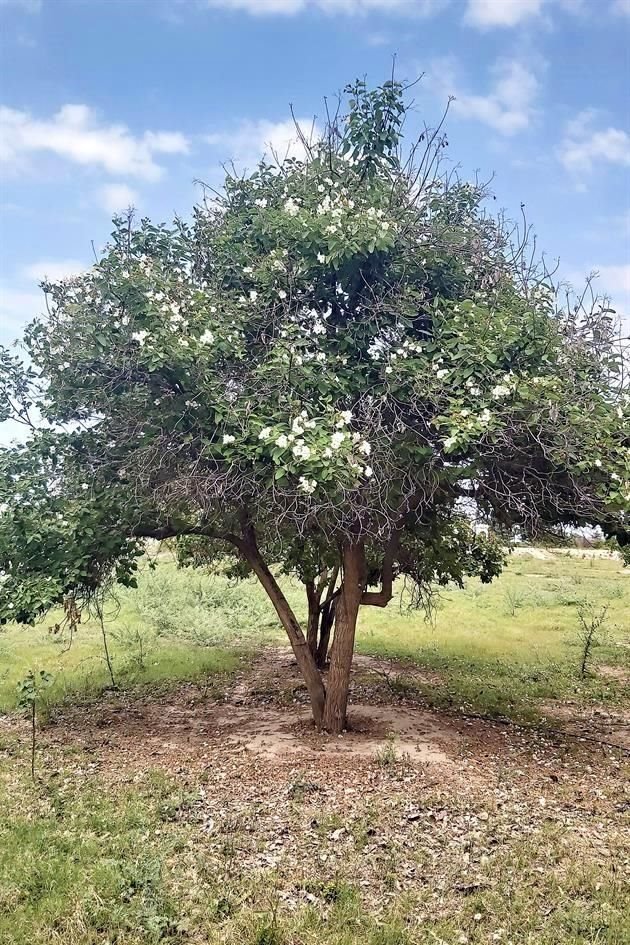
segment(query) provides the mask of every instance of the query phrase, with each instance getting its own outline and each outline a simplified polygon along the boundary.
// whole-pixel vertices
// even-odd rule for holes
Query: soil
[[[90,778],[111,788],[139,785],[154,769],[166,771],[181,794],[181,803],[164,815],[190,824],[210,863],[237,876],[253,876],[272,868],[282,906],[290,909],[316,901],[321,877],[349,876],[370,908],[379,913],[402,892],[434,881],[436,893],[426,909],[443,908],[445,874],[456,899],[491,883],[493,858],[519,855],[520,844],[537,844],[540,874],[547,868],[544,850],[558,831],[567,839],[568,863],[586,856],[601,871],[630,869],[630,836],[624,820],[630,807],[627,755],[598,740],[595,717],[581,720],[569,705],[557,724],[574,729],[575,737],[434,710],[406,703],[386,682],[409,667],[358,656],[354,671],[348,732],[336,737],[317,734],[310,721],[306,695],[289,650],[266,649],[221,689],[215,679],[211,685],[187,684],[163,695],[109,693],[96,704],[61,709],[39,735],[38,762],[50,782],[85,784]],[[25,720],[7,716],[0,726],[29,743]],[[612,737],[607,720],[602,732]]]
[[[427,673],[402,663],[357,655],[354,662],[347,732],[335,737],[316,732],[311,721],[306,691],[289,648],[269,647],[233,677],[225,689],[207,688],[194,683],[184,684],[165,695],[109,692],[96,704],[70,706],[57,710],[41,738],[52,747],[69,745],[107,760],[105,766],[113,777],[119,768],[140,770],[152,761],[161,764],[202,763],[218,751],[277,761],[343,760],[351,765],[360,759],[371,764],[380,756],[396,756],[410,762],[454,771],[463,759],[525,743],[569,741],[630,750],[630,714],[621,710],[588,709],[569,702],[543,704],[542,709],[552,728],[550,732],[428,708],[408,699],[390,687],[390,680],[401,676],[439,684],[439,674]],[[22,725],[6,719],[4,725]]]

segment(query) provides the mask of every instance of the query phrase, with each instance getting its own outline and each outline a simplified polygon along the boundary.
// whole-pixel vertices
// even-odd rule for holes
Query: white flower
[[[390,223],[386,221],[382,221],[381,223],[381,227],[382,231],[388,231],[390,227]]]
[[[448,436],[444,441],[444,445],[445,449],[449,450],[455,446],[457,439],[455,436]]]
[[[132,340],[136,341],[142,346],[143,346],[148,335],[148,331],[139,331],[132,333]]]
[[[470,393],[474,396],[480,396],[481,392],[480,388],[476,387],[472,386],[474,387],[470,387]]]
[[[256,301],[258,295],[257,291],[253,290],[250,290],[249,294],[251,302],[252,301]]]
[[[331,439],[331,445],[332,449],[337,450],[341,445],[345,439],[345,433],[340,431],[332,434]]]
[[[333,454],[332,450],[330,447],[326,447],[324,450],[323,454],[325,458],[331,458]]]
[[[502,397],[508,396],[510,392],[510,388],[505,385],[497,385],[492,389],[491,394],[494,399],[498,399]]]
[[[207,330],[199,337],[199,342],[202,344],[212,344],[214,341],[214,336],[211,330]]]
[[[255,205],[261,208],[266,208],[268,204],[268,201],[264,198],[259,198],[254,201]]]
[[[351,410],[344,410],[340,412],[340,418],[344,425],[348,425],[353,418],[353,414]]]
[[[441,369],[436,372],[436,377],[441,380],[447,377],[449,373],[450,372],[446,369]]]
[[[385,369],[385,373],[387,374],[391,374],[393,372],[393,368],[391,366],[387,366]]]
[[[304,431],[304,427],[302,423],[302,417],[298,417],[293,420],[292,425],[292,431],[300,436]]]
[[[258,439],[266,441],[270,438],[271,434],[271,427],[265,427],[259,432]]]
[[[275,443],[278,447],[282,448],[286,448],[288,445],[288,439],[286,435],[282,434],[276,439]]]
[[[364,440],[359,447],[359,452],[367,456],[371,454],[371,444],[367,441]]]
[[[83,491],[87,491],[89,488],[89,484],[87,483],[82,483],[81,488]]]
[[[595,466],[600,467],[602,466],[602,462],[600,459],[596,459],[595,462]]]
[[[223,437],[222,441],[224,445],[228,445],[234,443],[236,438],[232,435],[228,434],[224,434]]]
[[[325,254],[321,253],[317,253],[317,258],[318,262],[322,264],[326,262],[326,258]]]
[[[307,419],[309,420],[305,420],[304,425],[306,429],[314,429],[316,426],[316,421],[312,419]]]
[[[479,418],[483,423],[488,423],[491,418],[491,412],[486,408],[480,413]]]
[[[367,478],[371,478],[373,474],[373,470],[371,466],[367,465],[363,470],[364,474]]]
[[[316,480],[310,480],[303,476],[299,478],[299,488],[307,494],[312,494],[315,490],[317,486]]]
[[[180,346],[187,347],[189,346],[189,342],[188,339],[184,338],[180,338],[179,341]]]
[[[278,294],[279,298],[283,300],[284,299],[288,296],[287,295],[286,291],[281,289],[281,290],[278,291]]]
[[[284,204],[284,208],[287,213],[291,216],[297,215],[300,209],[299,205],[290,197]]]
[[[305,460],[309,459],[311,455],[311,451],[309,447],[302,442],[304,441],[300,441],[293,447],[292,451],[296,458],[300,458]]]
[[[242,269],[244,274],[250,274],[253,272],[253,268],[251,266],[247,266]]]

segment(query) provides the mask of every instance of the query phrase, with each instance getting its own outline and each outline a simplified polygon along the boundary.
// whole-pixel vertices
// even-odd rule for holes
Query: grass
[[[395,844],[381,866],[376,889],[382,900],[377,908],[352,876],[362,849],[351,841],[341,866],[308,861],[298,874],[269,869],[241,871],[238,853],[244,836],[230,828],[218,857],[209,850],[195,813],[201,795],[161,772],[147,772],[132,785],[118,785],[115,792],[104,790],[98,778],[77,777],[76,766],[59,767],[46,783],[30,784],[22,764],[6,767],[0,787],[3,799],[0,817],[0,945],[60,945],[188,943],[220,945],[423,945],[427,942],[520,945],[624,945],[630,931],[625,886],[611,859],[603,866],[601,857],[572,857],[575,838],[562,824],[545,824],[501,845],[490,862],[482,862],[468,886],[456,840],[446,846],[437,865],[429,849],[419,846],[410,855],[419,879],[412,890],[398,891],[403,869]],[[496,811],[487,799],[472,796],[468,799],[438,799],[442,814],[454,820]],[[622,845],[611,852],[622,862]]]
[[[628,700],[630,692],[624,679],[591,672],[582,680],[579,672],[581,657],[577,608],[581,600],[609,604],[606,640],[594,650],[592,670],[600,664],[630,671],[630,572],[623,572],[618,561],[608,558],[583,558],[558,554],[549,560],[524,556],[512,557],[503,576],[489,586],[473,580],[464,590],[446,590],[438,602],[433,620],[428,622],[402,608],[362,613],[356,649],[365,654],[406,661],[412,666],[439,673],[440,685],[416,683],[402,672],[398,682],[409,690],[416,689],[429,703],[512,718],[530,718],[538,713],[537,704],[540,700],[566,698],[587,704],[613,704]]]
[[[212,835],[204,827],[214,774],[224,762],[217,758],[204,772],[151,770],[111,779],[88,745],[42,741],[38,754],[39,781],[30,781],[24,732],[9,725],[0,730],[0,945],[409,945],[588,945],[621,945],[630,939],[628,896],[622,878],[627,852],[617,812],[624,808],[621,769],[604,768],[600,754],[593,768],[569,768],[564,754],[534,765],[535,787],[522,783],[524,762],[509,754],[488,769],[486,789],[472,783],[459,790],[428,786],[389,738],[373,759],[369,781],[357,781],[356,806],[351,815],[331,802],[329,773],[255,768],[254,803],[244,807],[238,793],[247,769],[247,755],[235,755],[217,782]],[[498,582],[445,592],[430,623],[400,606],[362,611],[357,651],[392,661],[391,687],[405,698],[519,719],[541,712],[545,699],[570,699],[581,705],[627,705],[628,689],[622,675],[604,676],[597,667],[628,668],[630,579],[613,559],[555,556],[549,559],[515,556]],[[229,678],[259,646],[283,640],[268,601],[254,582],[233,586],[221,579],[178,569],[164,560],[155,571],[143,570],[138,592],[122,592],[109,604],[107,629],[119,689],[148,696],[189,679],[220,692]],[[29,668],[49,670],[56,677],[42,708],[95,699],[109,684],[98,623],[86,620],[72,642],[47,630],[51,619],[34,628],[11,627],[0,633],[0,713],[14,710],[17,684]],[[311,846],[297,868],[280,858],[275,866],[244,867],[247,855],[266,855],[268,840],[255,834],[267,806],[272,821],[288,818],[279,835]],[[590,673],[580,678],[577,607],[582,599],[609,603],[606,640],[595,648]],[[539,795],[550,783],[547,770],[555,777],[557,812],[539,806]],[[287,581],[287,595],[300,614],[304,607],[299,588]],[[418,823],[407,821],[410,801],[423,815]],[[381,784],[381,794],[361,795],[367,784]]]
[[[628,669],[630,665],[630,574],[613,558],[583,558],[560,554],[549,560],[523,556],[512,557],[505,573],[490,586],[472,580],[465,590],[443,590],[432,621],[394,601],[388,609],[364,608],[359,621],[357,652],[404,662],[439,674],[440,683],[423,683],[399,673],[398,685],[435,705],[516,718],[532,717],[540,700],[566,698],[590,704],[614,704],[629,698],[625,680],[592,672],[581,678],[577,610],[580,600],[609,603],[605,642],[594,649],[593,663]],[[271,605],[254,580],[235,585],[222,578],[176,568],[170,561],[162,561],[157,570],[143,569],[138,591],[120,591],[108,607],[107,631],[117,682],[123,689],[139,685],[166,686],[183,679],[202,679],[237,668],[239,656],[270,642],[285,642]],[[47,704],[94,697],[110,683],[103,655],[100,626],[90,619],[80,626],[72,643],[46,629],[55,621],[52,616],[36,627],[13,627],[0,632],[0,712],[15,707],[17,683],[30,668],[49,670],[56,679],[46,696]],[[305,603],[299,585],[286,581],[287,597],[302,617]]]

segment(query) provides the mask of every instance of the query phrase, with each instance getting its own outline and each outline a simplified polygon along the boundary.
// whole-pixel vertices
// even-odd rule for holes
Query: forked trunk
[[[336,606],[336,599],[332,599],[325,602],[321,615],[319,631],[319,638],[315,656],[316,664],[320,670],[324,669],[327,663],[331,630],[333,625]]]
[[[305,584],[308,607],[307,628],[307,641],[310,652],[315,660],[317,654],[320,619],[320,606],[321,592],[318,593],[316,585],[314,581],[308,581]]]
[[[362,544],[347,545],[343,552],[343,582],[340,595],[336,600],[334,645],[332,649],[323,720],[323,728],[336,735],[345,729],[347,720],[347,706],[357,618],[364,588],[365,576],[365,556]]]
[[[322,728],[325,699],[325,691],[321,676],[301,627],[282,591],[261,555],[253,538],[238,543],[238,546],[256,574],[269,597],[288,636],[299,668],[308,690],[314,721],[317,728]]]

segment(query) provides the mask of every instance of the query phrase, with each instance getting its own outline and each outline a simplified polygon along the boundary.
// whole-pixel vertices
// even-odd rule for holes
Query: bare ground
[[[110,694],[96,705],[63,709],[43,731],[40,744],[47,766],[59,764],[58,778],[96,779],[111,786],[140,783],[150,769],[163,769],[190,797],[172,815],[193,824],[210,868],[224,872],[226,887],[270,869],[283,910],[311,904],[327,907],[322,877],[351,880],[376,916],[401,895],[423,889],[425,915],[418,913],[417,921],[431,921],[433,914],[457,912],[457,900],[482,890],[502,896],[501,883],[523,882],[517,858],[526,847],[532,884],[552,870],[562,883],[581,862],[607,876],[621,875],[630,867],[629,793],[627,755],[598,741],[592,718],[583,732],[590,740],[443,713],[403,702],[383,682],[391,673],[410,669],[363,657],[356,658],[349,731],[338,738],[316,734],[311,726],[305,694],[289,651],[269,648],[221,691],[188,684],[161,698]],[[1,727],[27,735],[23,722],[5,719]],[[579,719],[564,719],[579,732]],[[191,851],[191,872],[198,867]]]

